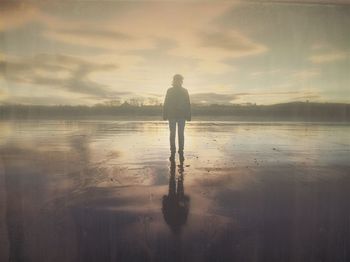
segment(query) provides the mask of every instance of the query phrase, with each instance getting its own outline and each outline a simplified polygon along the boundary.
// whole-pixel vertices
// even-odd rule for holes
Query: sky
[[[173,74],[184,75],[184,87],[188,89],[192,103],[211,104],[242,104],[246,103],[271,104],[298,101],[350,103],[350,1],[300,1],[136,1],[60,1],[0,1],[0,104],[59,105],[90,105],[135,99],[145,104],[162,103],[167,89],[171,86]]]

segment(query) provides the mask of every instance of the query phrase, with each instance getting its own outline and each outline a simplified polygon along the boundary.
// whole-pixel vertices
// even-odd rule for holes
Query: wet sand
[[[0,122],[0,261],[308,261],[350,261],[350,253],[350,126],[345,124],[261,123],[194,121],[186,126],[185,151],[185,160],[182,166],[178,159],[172,164],[169,160],[167,123],[152,121],[32,121],[12,122]]]

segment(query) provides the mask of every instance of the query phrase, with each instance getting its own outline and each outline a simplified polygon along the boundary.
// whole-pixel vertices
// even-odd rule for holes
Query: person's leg
[[[184,133],[185,123],[185,119],[178,119],[178,136],[179,150],[178,152],[183,154],[184,148]]]
[[[175,138],[176,132],[176,120],[172,119],[169,119],[169,123],[170,137],[169,136],[170,144],[170,150],[172,154],[175,154],[176,150]]]

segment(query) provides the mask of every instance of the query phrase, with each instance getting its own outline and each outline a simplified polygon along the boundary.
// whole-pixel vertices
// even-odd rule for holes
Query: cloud
[[[170,54],[180,57],[185,57],[197,60],[197,70],[200,71],[212,74],[222,74],[228,72],[232,72],[237,69],[231,64],[227,63],[229,60],[247,56],[262,54],[268,50],[264,45],[256,43],[237,30],[229,30],[217,27],[213,25],[204,25],[205,31],[201,30],[192,32],[186,37],[188,42],[184,43],[179,42],[177,47],[169,51]]]
[[[40,29],[37,37],[43,37],[45,42],[52,43],[61,48],[65,46],[70,47],[93,48],[102,54],[114,56],[134,56],[131,61],[144,60],[144,64],[139,64],[137,72],[144,71],[145,67],[159,66],[159,64],[171,59],[172,63],[166,65],[169,71],[179,68],[183,70],[187,69],[192,72],[204,72],[212,74],[221,74],[225,72],[231,72],[235,70],[233,66],[227,63],[228,59],[264,53],[267,48],[245,36],[241,31],[225,29],[215,21],[234,7],[237,3],[218,2],[214,3],[202,2],[164,2],[148,3],[140,2],[136,4],[111,2],[97,5],[93,3],[74,3],[69,4],[48,2],[29,2],[22,5],[16,5],[11,10],[7,9],[7,15],[2,23],[6,29],[11,29],[33,23],[38,24]],[[139,50],[151,50],[162,53],[163,57],[161,62],[143,55]],[[159,39],[167,39],[167,48],[162,50]],[[90,90],[98,87],[86,82],[84,86],[91,86]],[[92,5],[96,8],[97,12],[91,12]],[[111,15],[111,9],[116,10],[115,15]],[[75,15],[72,10],[80,10]],[[104,11],[110,15],[103,16]],[[124,64],[119,63],[123,69]],[[22,21],[19,17],[25,17]],[[98,21],[95,16],[99,16]],[[70,14],[65,15],[66,11]],[[134,58],[138,55],[139,59]]]
[[[327,53],[316,54],[309,57],[309,59],[312,63],[317,64],[323,64],[336,62],[350,58],[350,53],[345,51],[331,51]]]
[[[155,45],[155,40],[149,37],[143,37],[129,34],[128,32],[124,32],[118,31],[108,28],[110,26],[104,25],[100,26],[92,25],[88,25],[84,28],[78,25],[78,28],[72,29],[53,29],[44,31],[43,35],[48,38],[62,43],[87,47],[92,47],[99,48],[107,52],[116,51],[138,49],[144,49],[153,48]],[[87,27],[91,27],[88,30]]]
[[[60,55],[41,54],[29,58],[6,60],[0,61],[0,73],[5,80],[8,81],[17,83],[32,84],[61,89],[71,92],[81,94],[98,97],[105,97],[130,93],[128,92],[116,92],[111,90],[107,85],[92,81],[89,77],[92,73],[109,71],[117,68],[116,64],[94,62],[72,56]]]
[[[117,10],[123,6],[123,11],[114,16],[107,16],[105,19],[101,18],[97,24],[95,18],[85,17],[84,13],[88,9],[89,3],[79,8],[79,15],[65,17],[63,10],[69,6],[61,5],[62,11],[53,13],[49,11],[52,3],[27,5],[25,10],[34,10],[26,20],[20,23],[13,23],[13,26],[20,26],[26,23],[35,22],[40,23],[43,27],[41,34],[49,40],[61,45],[64,44],[77,46],[98,48],[107,52],[117,54],[127,53],[132,55],[135,50],[157,49],[158,39],[168,39],[172,44],[170,48],[162,51],[169,56],[175,56],[182,60],[183,65],[196,59],[196,70],[203,71],[215,74],[234,70],[231,65],[225,63],[227,59],[259,54],[264,52],[268,49],[261,44],[255,42],[237,30],[228,30],[215,23],[216,19],[232,8],[235,4],[222,2],[212,3],[195,2],[187,3],[183,2],[139,3],[125,7],[126,4],[116,3],[105,5],[100,5],[100,13],[104,6]],[[18,10],[8,17],[20,17],[20,11]]]
[[[44,10],[48,7],[56,8],[59,7],[56,1],[26,1],[22,0],[16,1],[8,1],[4,0],[6,1],[1,1],[0,12],[0,31],[7,31],[32,23],[41,23],[45,27],[49,29],[56,29],[71,28],[83,27],[89,24],[81,20],[81,21],[74,19],[65,19],[59,16],[52,15]],[[70,8],[74,4],[72,3],[67,7]]]
[[[0,32],[12,29],[23,25],[37,19],[36,18],[39,10],[29,3],[22,1],[1,1],[0,10]]]
[[[216,30],[214,31],[200,32],[200,46],[204,48],[211,48],[218,49],[227,53],[228,57],[239,57],[249,55],[258,54],[266,51],[268,49],[262,45],[254,43],[254,42],[236,31],[230,30]]]
[[[79,29],[66,29],[59,31],[64,34],[85,36],[89,37],[89,36],[101,38],[109,38],[119,40],[132,40],[135,38],[127,34],[113,30],[99,29],[101,30],[94,28],[81,28]]]

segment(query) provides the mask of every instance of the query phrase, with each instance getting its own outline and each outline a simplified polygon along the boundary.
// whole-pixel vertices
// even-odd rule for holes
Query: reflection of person
[[[172,87],[168,89],[166,95],[163,107],[163,119],[169,121],[170,137],[170,147],[171,153],[170,160],[173,160],[175,157],[176,147],[175,143],[176,129],[176,124],[178,127],[178,142],[179,146],[178,151],[181,161],[185,160],[184,159],[183,151],[184,149],[184,134],[185,122],[191,120],[191,108],[189,95],[187,89],[182,87],[183,80],[183,76],[176,74],[173,79]]]
[[[183,162],[181,162],[178,168],[179,176],[177,180],[177,186],[176,183],[176,164],[174,159],[171,163],[170,169],[169,188],[168,195],[163,196],[162,210],[164,219],[171,229],[176,234],[180,232],[182,226],[186,223],[188,215],[189,209],[189,196],[185,195],[183,181],[184,183],[184,173]]]

